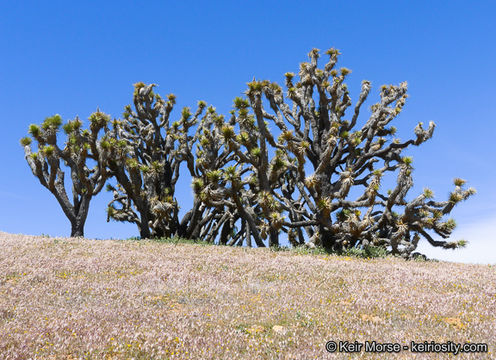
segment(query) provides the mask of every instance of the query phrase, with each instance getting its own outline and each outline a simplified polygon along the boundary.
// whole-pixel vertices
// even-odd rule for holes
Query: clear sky
[[[66,120],[79,116],[86,119],[97,107],[115,117],[121,116],[124,106],[132,101],[132,84],[140,81],[159,84],[157,91],[163,95],[173,92],[177,96],[178,105],[171,118],[179,117],[181,106],[194,106],[197,100],[204,100],[225,114],[229,111],[234,97],[241,95],[252,78],[273,80],[283,84],[283,74],[288,71],[297,72],[299,63],[307,60],[306,54],[314,47],[324,50],[334,46],[341,50],[340,64],[353,70],[347,82],[356,101],[362,79],[372,80],[373,89],[370,98],[377,101],[379,85],[408,81],[410,97],[403,113],[396,121],[401,139],[410,138],[418,121],[435,121],[437,126],[433,139],[408,153],[414,157],[416,187],[410,196],[414,196],[426,186],[433,189],[437,198],[444,200],[452,188],[452,179],[460,176],[479,191],[476,196],[459,205],[452,214],[459,225],[452,238],[469,240],[467,250],[437,252],[429,246],[419,246],[426,254],[437,258],[463,262],[496,263],[496,204],[495,177],[496,51],[495,42],[496,4],[491,1],[346,1],[123,1],[29,1],[0,3],[0,103],[2,127],[0,185],[0,231],[16,233],[68,236],[70,226],[54,197],[34,177],[25,161],[19,139],[26,135],[29,124],[42,122],[45,117],[58,113]],[[135,225],[106,222],[105,207],[111,195],[104,193],[93,200],[85,230],[89,238],[123,238],[138,235]],[[190,180],[184,180],[178,190],[179,201],[185,209],[191,201]]]

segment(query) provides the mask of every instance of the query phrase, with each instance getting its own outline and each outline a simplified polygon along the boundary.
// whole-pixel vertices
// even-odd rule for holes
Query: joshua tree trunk
[[[271,229],[269,233],[269,247],[278,247],[279,245],[278,235],[278,231],[274,229]]]
[[[84,237],[84,222],[82,222],[77,219],[71,222],[71,237]]]
[[[321,244],[324,248],[329,250],[330,249],[335,245],[333,241],[331,232],[325,227],[325,226],[321,225],[319,227],[319,231]]]
[[[140,238],[143,239],[147,239],[151,238],[151,234],[148,222],[148,218],[146,210],[145,210],[140,213],[141,217],[140,218],[139,232],[140,230]]]
[[[92,196],[85,194],[79,199],[75,198],[75,205],[72,210],[75,216],[70,218],[71,226],[71,237],[84,237],[84,227],[87,217],[89,210],[89,206]]]

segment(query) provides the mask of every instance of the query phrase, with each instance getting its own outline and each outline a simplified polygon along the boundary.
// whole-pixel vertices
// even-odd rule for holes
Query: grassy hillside
[[[35,237],[0,233],[0,359],[77,359],[284,359],[371,358],[378,359],[455,358],[444,354],[414,354],[407,350],[394,354],[328,354],[325,349],[326,341],[390,342],[408,345],[412,341],[488,343],[489,353],[468,355],[463,353],[456,358],[496,359],[496,267],[436,262],[406,261],[394,258],[371,259],[278,252],[265,249],[251,249],[135,241],[102,241]]]

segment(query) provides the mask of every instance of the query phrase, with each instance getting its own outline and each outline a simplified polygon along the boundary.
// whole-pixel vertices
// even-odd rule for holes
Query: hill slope
[[[462,354],[460,358],[495,359],[496,337],[496,270],[494,266],[471,265],[439,262],[419,262],[390,258],[372,260],[322,255],[300,255],[293,252],[275,252],[270,250],[132,241],[106,241],[48,238],[0,233],[0,359],[17,359],[35,357],[44,359],[103,358],[120,359],[186,358],[197,359],[305,359],[348,358],[343,353],[331,355],[324,350],[326,341],[377,341],[409,345],[411,341],[488,343],[489,353]],[[369,358],[447,358],[438,354],[416,354],[403,350],[397,354],[369,354]]]

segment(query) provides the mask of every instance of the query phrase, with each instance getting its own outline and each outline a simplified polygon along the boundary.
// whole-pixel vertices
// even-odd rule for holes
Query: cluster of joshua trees
[[[336,67],[339,53],[335,48],[327,51],[328,60],[322,68],[318,68],[319,50],[313,49],[309,54],[309,62],[302,63],[298,74],[286,73],[285,90],[275,82],[253,80],[249,83],[245,98],[235,97],[233,110],[226,116],[217,113],[215,108],[200,100],[195,111],[185,107],[175,122],[170,120],[176,97],[171,94],[164,98],[154,92],[154,84],[134,84],[133,106],[127,105],[121,119],[111,120],[110,116],[98,110],[90,116],[88,129],[79,118],[64,123],[59,115],[47,118],[42,124],[29,126],[30,137],[21,139],[27,161],[34,175],[56,198],[72,225],[71,236],[82,236],[91,199],[101,191],[110,178],[115,179],[116,186],[106,185],[114,197],[107,207],[108,219],[137,224],[141,238],[180,236],[218,244],[256,246],[278,246],[282,235],[292,245],[320,246],[338,251],[354,247],[374,245],[406,257],[411,256],[421,237],[434,246],[453,249],[464,245],[463,241],[434,240],[431,233],[447,239],[456,225],[453,219],[445,219],[456,204],[475,193],[474,188],[464,189],[464,179],[454,179],[454,188],[446,201],[435,201],[429,188],[408,201],[405,196],[412,187],[412,159],[401,154],[409,145],[418,146],[432,137],[435,125],[432,121],[425,129],[421,122],[414,128],[414,138],[403,142],[394,137],[396,129],[389,124],[401,113],[407,97],[407,84],[381,86],[379,101],[373,105],[365,120],[358,117],[371,89],[370,81],[363,81],[358,99],[353,107],[345,79],[351,70]],[[176,189],[181,167],[190,173],[194,198],[192,207],[180,218]],[[397,177],[392,189],[384,191],[381,182],[388,173]],[[63,171],[70,172],[72,188],[68,196]],[[66,133],[66,140],[62,147],[56,139],[61,129]],[[32,151],[32,139],[37,142],[37,152]]]

